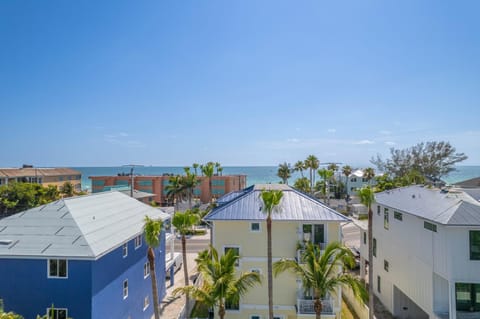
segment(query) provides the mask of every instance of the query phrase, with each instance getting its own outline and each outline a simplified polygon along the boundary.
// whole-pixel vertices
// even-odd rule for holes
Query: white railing
[[[310,300],[302,299],[297,299],[297,313],[300,314],[315,314],[314,305],[315,300],[309,299]],[[322,306],[322,314],[333,314],[333,301],[331,300],[321,300]]]

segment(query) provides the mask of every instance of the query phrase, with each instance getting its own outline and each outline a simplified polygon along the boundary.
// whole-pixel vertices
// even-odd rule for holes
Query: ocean
[[[223,168],[222,175],[237,174],[242,174],[247,175],[247,185],[251,185],[261,183],[276,183],[281,180],[276,175],[278,166],[247,166],[243,167],[237,166],[227,167]],[[119,173],[130,173],[130,167],[71,167],[82,173],[82,189],[91,189],[91,182],[88,176],[101,176],[116,175]],[[455,171],[442,179],[449,184],[480,176],[480,166],[457,166]],[[167,167],[145,166],[135,167],[134,175],[161,175],[165,173],[181,174],[185,173],[183,167]],[[300,177],[300,173],[295,172],[289,180],[289,184],[293,184],[296,179]],[[307,178],[308,172],[305,170],[304,174]]]

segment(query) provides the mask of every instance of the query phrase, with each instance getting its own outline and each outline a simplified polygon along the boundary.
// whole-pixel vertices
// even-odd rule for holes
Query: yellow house
[[[227,319],[268,319],[267,266],[267,238],[265,216],[262,209],[262,202],[259,196],[263,189],[278,189],[283,191],[283,197],[278,212],[272,213],[272,252],[273,262],[286,258],[297,259],[301,254],[301,248],[305,241],[310,241],[323,247],[331,241],[341,241],[341,230],[340,223],[349,221],[349,219],[324,205],[319,201],[284,184],[258,184],[237,192],[231,193],[219,198],[217,207],[204,218],[212,227],[212,244],[218,251],[223,253],[229,249],[235,249],[239,255],[238,272],[253,271],[259,272],[262,277],[262,285],[251,288],[238,305],[227,305]],[[274,278],[273,289],[274,319],[280,319],[315,318],[312,293],[303,289],[301,280],[293,274],[286,272]],[[323,307],[322,318],[338,318],[341,307],[341,292],[339,287],[337,293],[322,301]]]

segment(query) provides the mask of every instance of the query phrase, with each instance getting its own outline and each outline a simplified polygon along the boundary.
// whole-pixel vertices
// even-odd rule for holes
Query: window
[[[48,262],[48,277],[51,278],[67,278],[68,276],[68,267],[67,260],[63,259],[49,259]]]
[[[230,247],[225,246],[227,247],[224,247],[224,254],[227,254],[229,250],[233,250],[235,255],[238,256],[240,256],[240,248],[238,247],[234,247],[228,246]],[[239,265],[239,259],[237,259],[236,263],[235,261],[235,266],[238,267]]]
[[[357,179],[355,178],[351,178],[351,182],[357,182]]]
[[[252,315],[251,314],[250,319],[260,319],[262,318],[258,315]]]
[[[149,304],[149,296],[147,296],[149,295],[145,296],[143,305],[143,309],[144,311],[148,308]]]
[[[123,285],[123,299],[126,299],[128,296],[128,280],[124,280]]]
[[[68,309],[64,308],[49,308],[46,310],[47,316],[47,318],[52,319],[67,319],[68,317]]]
[[[377,256],[376,251],[377,253],[377,243],[376,238],[373,238],[373,246],[372,244],[373,256],[375,257]]]
[[[257,268],[254,268],[250,269],[251,272],[256,273],[260,275],[261,273],[261,269]]]
[[[470,233],[470,260],[480,260],[480,230],[471,230]]]
[[[403,219],[403,214],[399,212],[395,211],[394,212],[394,218],[400,221],[404,220]]]
[[[379,276],[377,276],[377,289],[378,293],[381,293],[381,277]]]
[[[389,228],[389,213],[388,208],[384,208],[384,227],[387,231]]]
[[[128,243],[124,243],[123,246],[123,256],[124,258],[128,256]]]
[[[147,278],[149,276],[150,272],[150,265],[148,261],[144,264],[144,278]]]
[[[456,307],[456,311],[466,311],[470,312],[474,311],[476,312],[480,311],[480,284],[470,283],[455,283]]]
[[[367,242],[367,233],[365,232],[363,232],[363,242],[366,246]]]
[[[236,303],[229,300],[226,300],[225,303],[225,309],[228,310],[239,310],[239,302],[236,302]]]
[[[433,232],[437,232],[437,226],[434,224],[430,223],[426,221],[424,221],[424,228]]]
[[[250,230],[253,232],[260,232],[260,223],[254,222],[256,223],[251,223],[250,226]]]
[[[386,260],[384,260],[384,269],[387,273],[389,270],[389,262]]]
[[[139,236],[135,237],[135,249],[137,249],[141,247],[142,243],[142,235],[137,235]]]
[[[380,217],[381,212],[381,208],[378,204],[377,207],[377,215],[379,215]]]

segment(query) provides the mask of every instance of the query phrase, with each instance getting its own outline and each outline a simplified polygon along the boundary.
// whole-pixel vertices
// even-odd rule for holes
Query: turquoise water
[[[276,176],[277,166],[252,166],[250,167],[224,167],[223,171],[223,175],[236,174],[242,174],[247,175],[247,185],[251,185],[261,183],[275,183],[281,180]],[[82,173],[82,189],[91,189],[91,181],[87,178],[90,176],[95,176],[116,175],[123,172],[128,174],[131,168],[125,167],[72,167]],[[449,176],[442,178],[449,184],[480,176],[480,166],[458,166],[456,171],[452,172]],[[165,173],[182,174],[184,173],[183,167],[158,167],[149,166],[145,167],[135,167],[134,174],[142,175],[161,175]],[[301,175],[295,172],[289,180],[291,184]],[[304,172],[306,177],[308,172]]]

